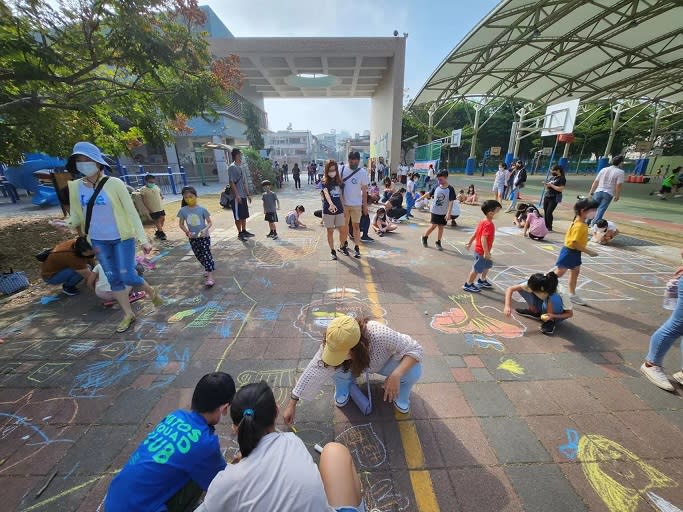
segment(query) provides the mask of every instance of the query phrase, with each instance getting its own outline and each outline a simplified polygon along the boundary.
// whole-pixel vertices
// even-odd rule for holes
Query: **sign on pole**
[[[490,155],[493,156],[500,156],[502,147],[491,147],[490,150]]]
[[[462,129],[455,129],[452,131],[451,140],[451,147],[461,147]]]
[[[635,152],[642,153],[648,152],[652,149],[653,143],[652,141],[637,141],[635,144]]]
[[[542,155],[545,156],[550,156],[552,153],[552,147],[543,147],[542,150]]]

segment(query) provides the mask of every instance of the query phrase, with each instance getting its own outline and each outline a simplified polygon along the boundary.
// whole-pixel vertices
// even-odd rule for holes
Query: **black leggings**
[[[301,187],[301,183],[300,176],[298,175],[294,175],[293,177],[296,189],[300,189]]]
[[[548,230],[552,230],[553,220],[553,213],[556,208],[558,204],[556,197],[550,197],[546,195],[543,202],[544,216],[545,225]]]

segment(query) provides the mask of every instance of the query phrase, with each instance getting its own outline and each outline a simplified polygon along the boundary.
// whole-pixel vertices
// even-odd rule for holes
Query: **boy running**
[[[489,270],[493,265],[491,257],[491,251],[495,236],[495,227],[493,220],[496,214],[502,209],[502,205],[498,201],[492,200],[487,200],[482,203],[481,209],[486,218],[479,223],[474,233],[466,245],[468,251],[474,241],[475,243],[475,250],[473,267],[463,288],[463,290],[474,293],[479,293],[481,288],[492,288],[492,285],[485,279]],[[480,277],[474,285],[474,280],[479,274]]]
[[[456,195],[454,188],[448,184],[448,171],[442,170],[437,175],[438,185],[429,192],[421,196],[418,200],[420,200],[428,197],[432,199],[430,226],[422,237],[422,243],[424,247],[428,247],[428,237],[436,228],[437,232],[437,240],[435,244],[437,250],[442,251],[441,241],[447,221],[450,217]]]

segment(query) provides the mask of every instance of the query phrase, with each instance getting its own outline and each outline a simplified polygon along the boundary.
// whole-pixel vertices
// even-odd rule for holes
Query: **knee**
[[[321,456],[320,464],[323,465],[324,463],[331,464],[335,467],[347,464],[352,463],[352,457],[350,452],[347,447],[340,443],[336,442],[329,442],[324,447]]]

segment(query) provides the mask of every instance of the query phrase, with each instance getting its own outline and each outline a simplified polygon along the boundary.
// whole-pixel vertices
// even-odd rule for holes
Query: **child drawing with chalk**
[[[303,441],[294,432],[279,432],[275,425],[279,410],[272,390],[265,381],[244,385],[237,393],[230,409],[233,430],[236,434],[240,450],[233,464],[227,467],[216,476],[209,487],[202,505],[197,508],[197,512],[250,512],[255,510],[311,512],[328,511],[360,512],[366,510],[361,491],[361,484],[350,450],[342,444],[335,442],[327,443],[320,451],[320,462],[317,466]]]
[[[127,463],[111,482],[104,503],[104,509],[108,512],[159,511],[177,512],[195,509],[202,495],[217,474],[226,467],[215,427],[226,414],[235,394],[235,384],[229,373],[215,372],[204,375],[197,384],[193,392],[190,411],[179,409],[170,413],[152,430],[131,456]]]
[[[211,250],[210,230],[212,226],[212,222],[209,211],[197,204],[197,193],[196,189],[190,186],[186,186],[182,190],[183,199],[181,204],[182,206],[177,215],[179,219],[179,226],[188,238],[190,245],[195,256],[202,265],[204,267],[207,287],[212,287],[215,283],[213,277],[213,273],[215,269],[215,265]]]
[[[485,200],[480,208],[486,217],[478,225],[474,233],[466,245],[467,250],[475,243],[473,267],[463,287],[464,290],[473,293],[479,293],[482,288],[493,288],[492,284],[486,280],[488,272],[493,265],[491,257],[491,250],[493,245],[495,234],[495,227],[493,220],[497,213],[502,209],[502,205],[498,201],[492,200]],[[476,284],[473,282],[479,276]]]
[[[542,321],[540,329],[543,334],[552,335],[557,324],[573,316],[572,305],[570,298],[565,289],[559,285],[556,273],[550,272],[546,274],[536,273],[528,278],[527,282],[507,288],[505,296],[504,314],[509,317],[512,313],[511,305],[512,297],[515,292],[521,295],[528,307],[524,309],[515,309],[516,313],[522,316]]]
[[[587,304],[585,300],[576,294],[576,288],[582,262],[580,253],[584,252],[591,256],[596,256],[599,254],[588,247],[589,235],[589,230],[586,220],[594,217],[596,213],[599,203],[591,199],[581,199],[575,203],[574,208],[575,216],[573,221],[565,235],[564,245],[561,250],[556,263],[555,273],[558,277],[562,277],[569,269],[569,278],[568,287],[571,300],[574,304],[583,305]]]

